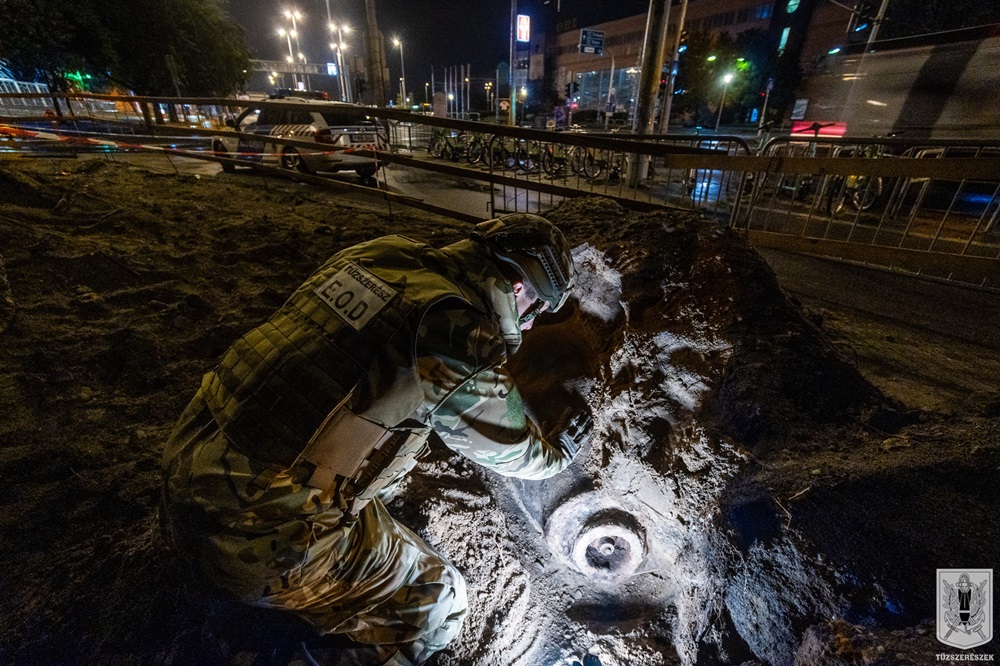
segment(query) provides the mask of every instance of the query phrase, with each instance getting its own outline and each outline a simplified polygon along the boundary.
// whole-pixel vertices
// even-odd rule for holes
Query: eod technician
[[[590,416],[579,412],[545,436],[527,416],[505,364],[538,314],[562,308],[573,285],[572,258],[562,232],[537,215],[515,214],[477,224],[469,239],[438,249],[398,236],[385,237],[342,250],[309,278],[269,320],[237,340],[203,381],[167,443],[164,456],[164,513],[168,534],[198,580],[254,605],[291,610],[323,632],[343,634],[359,644],[333,663],[420,664],[456,637],[466,612],[465,584],[460,572],[389,514],[381,501],[414,466],[432,434],[452,449],[503,475],[542,480],[566,468],[590,433]]]

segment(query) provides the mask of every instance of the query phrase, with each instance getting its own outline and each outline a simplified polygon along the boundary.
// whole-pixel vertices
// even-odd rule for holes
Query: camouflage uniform
[[[417,664],[455,638],[467,609],[462,574],[387,512],[380,499],[413,467],[432,430],[450,448],[502,474],[529,479],[544,479],[564,469],[569,455],[540,436],[535,425],[525,418],[522,401],[505,367],[506,354],[519,346],[521,334],[511,285],[478,245],[467,240],[439,250],[399,237],[386,237],[339,252],[305,283],[270,320],[238,340],[204,381],[168,441],[164,456],[164,512],[169,535],[200,579],[251,604],[293,610],[323,632],[343,634],[363,644],[397,647]],[[363,424],[386,428],[392,459],[351,474],[325,470],[323,459],[303,452],[368,450],[371,442],[339,440],[332,414],[363,416]],[[345,280],[356,290],[369,289],[366,308],[336,288]],[[348,321],[354,312],[382,308],[358,329]]]

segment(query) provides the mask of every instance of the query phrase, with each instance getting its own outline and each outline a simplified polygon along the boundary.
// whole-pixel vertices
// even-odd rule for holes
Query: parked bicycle
[[[481,135],[470,133],[461,130],[457,131],[440,128],[434,128],[432,136],[428,145],[428,152],[433,157],[457,161],[464,157],[471,163],[481,158],[481,150],[482,140]],[[478,146],[478,156],[473,159],[472,150]]]
[[[842,211],[848,204],[858,212],[863,212],[869,210],[881,199],[884,189],[884,184],[882,176],[854,175],[837,176],[832,179],[827,201],[827,211],[832,216]],[[886,146],[880,143],[876,143],[863,146],[851,152],[850,156],[862,157],[872,159],[880,159],[886,155]],[[898,132],[887,134],[886,138],[898,136]]]

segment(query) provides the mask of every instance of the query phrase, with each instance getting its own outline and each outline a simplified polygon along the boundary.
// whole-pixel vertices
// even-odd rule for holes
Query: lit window
[[[778,49],[779,53],[784,51],[786,47],[789,36],[790,31],[790,27],[786,27],[782,30],[781,37],[779,42]]]

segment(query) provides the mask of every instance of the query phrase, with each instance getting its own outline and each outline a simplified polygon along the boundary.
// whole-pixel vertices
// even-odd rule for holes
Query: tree
[[[94,22],[88,2],[63,3],[52,0],[0,0],[0,56],[14,75],[23,80],[45,80],[54,90],[63,90],[66,84],[62,73],[88,68],[89,53],[99,53],[102,49],[96,45],[101,39],[103,32]]]
[[[705,32],[690,33],[687,40],[687,48],[680,59],[676,88],[684,92],[674,97],[673,108],[682,113],[690,113],[697,124],[713,124],[725,89],[727,117],[732,117],[735,109],[732,102],[741,98],[747,85],[746,74],[747,65],[745,59],[741,62],[736,42],[726,33],[713,34]],[[727,88],[724,81],[725,74],[734,74]]]
[[[64,72],[80,70],[140,94],[159,95],[221,95],[233,92],[245,82],[250,57],[240,30],[226,15],[219,0],[19,0],[0,0],[0,13],[5,19],[0,25],[0,52],[14,72],[26,78],[47,78],[50,83],[58,82]]]

